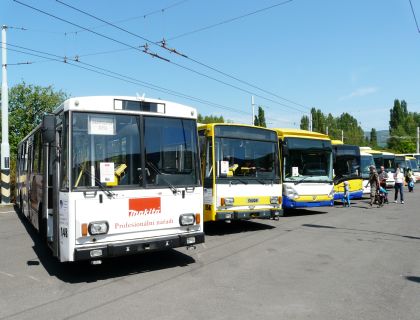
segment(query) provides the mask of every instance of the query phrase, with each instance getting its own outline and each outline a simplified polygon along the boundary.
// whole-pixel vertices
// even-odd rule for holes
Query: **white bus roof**
[[[61,105],[54,110],[54,113],[58,113],[62,110],[98,112],[127,113],[139,114],[162,115],[170,117],[176,117],[196,119],[197,117],[197,112],[195,108],[173,102],[163,100],[130,96],[87,96],[85,97],[76,97],[65,100]],[[154,111],[139,110],[142,105],[153,105]],[[128,110],[125,106],[129,103],[133,106],[138,105],[138,111],[131,107]]]

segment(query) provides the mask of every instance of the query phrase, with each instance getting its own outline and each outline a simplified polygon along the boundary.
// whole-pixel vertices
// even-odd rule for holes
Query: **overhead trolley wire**
[[[149,16],[157,14],[166,12],[167,10],[180,5],[190,0],[183,0],[171,4],[163,8],[154,10],[148,13],[141,15],[116,21],[112,22],[115,23],[122,23],[126,22],[143,18],[144,19],[148,17]],[[86,30],[80,29],[81,30],[71,31],[65,32],[65,34],[77,34],[83,32],[87,31]],[[89,28],[91,29],[95,29],[109,25],[107,24],[103,24],[101,25],[96,26]]]
[[[303,105],[288,99],[282,97],[276,94],[233,76],[227,73],[210,66],[197,60],[180,53],[173,49],[166,47],[164,40],[160,42],[155,42],[136,33],[130,31],[98,17],[83,10],[79,9],[60,0],[55,1],[78,12],[82,13],[92,18],[107,24],[119,30],[129,34],[168,51],[173,52],[181,56],[202,66],[212,70],[218,73],[266,93],[285,101],[307,109],[305,110],[291,106],[285,104],[250,91],[226,82],[180,64],[164,59],[168,62],[181,68],[197,74],[241,91],[277,104],[281,106],[305,113],[311,108],[309,108]],[[293,1],[294,0],[289,0],[258,11],[265,10]],[[130,45],[124,44],[127,46],[131,47]]]
[[[230,111],[250,115],[251,113],[238,109],[226,106],[203,99],[152,84],[152,83],[143,81],[111,70],[86,63],[68,57],[64,57],[43,51],[28,48],[8,43],[7,45],[18,49],[7,48],[7,50],[29,55],[50,60],[67,64],[72,66],[90,71],[126,82],[138,85],[142,85],[150,89],[169,94],[211,106]],[[35,53],[26,52],[22,50],[30,51]],[[50,56],[49,58],[44,56]]]
[[[168,38],[167,40],[173,40],[203,31],[219,26],[225,24],[253,15],[272,9],[276,7],[284,5],[293,1],[295,0],[287,0],[261,9],[251,12],[232,18],[223,21],[210,25],[203,27],[187,32]]]
[[[18,0],[13,0],[13,1],[29,8],[33,10],[41,13],[61,21],[85,30],[90,32],[98,36],[106,39],[123,45],[127,47],[162,59],[168,62],[181,68],[215,81],[226,85],[236,89],[277,104],[287,108],[296,110],[300,112],[306,113],[307,111],[302,110],[268,98],[247,90],[228,83],[187,67],[161,57],[159,55],[150,53],[146,51],[146,46],[140,47],[136,47],[101,33],[95,31],[55,15],[22,2]],[[127,30],[127,32],[145,41],[157,46],[162,47],[155,43],[142,36],[133,33]],[[105,20],[95,17],[89,13],[85,13],[86,14],[100,21],[107,23]],[[124,29],[117,26],[115,28],[125,31]],[[62,2],[57,0],[57,2],[63,3],[65,5],[71,7],[71,6]],[[79,9],[72,7],[76,10],[84,13],[83,11]]]
[[[412,6],[412,1],[410,0],[409,1],[412,13],[414,18],[418,33],[420,33],[420,31],[419,24],[418,24],[416,16],[413,5]]]

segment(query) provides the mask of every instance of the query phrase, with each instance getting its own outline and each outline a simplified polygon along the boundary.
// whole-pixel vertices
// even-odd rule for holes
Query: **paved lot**
[[[52,258],[30,226],[10,207],[0,208],[0,319],[125,319],[324,319],[420,319],[420,193],[406,194],[406,204],[390,204],[382,208],[369,208],[366,200],[355,201],[351,208],[338,207],[297,212],[278,221],[247,222],[207,226],[206,242],[194,251],[183,249],[109,260],[99,267],[82,264],[61,264]]]

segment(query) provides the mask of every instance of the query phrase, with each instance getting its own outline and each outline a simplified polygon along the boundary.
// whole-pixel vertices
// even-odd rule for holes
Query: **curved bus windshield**
[[[372,156],[370,155],[361,155],[361,164],[362,172],[361,170],[362,177],[363,179],[367,179],[369,178],[370,170],[370,166],[375,165],[375,163]]]
[[[196,126],[194,120],[133,115],[88,113],[74,112],[72,116],[72,133],[71,172],[73,188],[89,187],[120,186],[144,187],[196,185],[199,181],[197,159]],[[145,145],[140,145],[143,140]]]
[[[239,179],[279,179],[278,160],[278,151],[277,142],[246,139],[218,137],[215,140],[216,149],[215,149],[217,169],[217,177],[219,181]]]
[[[284,181],[289,182],[332,182],[332,150],[330,141],[325,140],[321,140],[298,138],[286,138],[285,141],[284,146],[287,150],[283,159],[284,177]]]

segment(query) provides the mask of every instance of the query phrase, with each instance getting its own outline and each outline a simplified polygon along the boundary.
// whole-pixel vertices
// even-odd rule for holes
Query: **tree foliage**
[[[322,133],[327,134],[333,139],[341,140],[343,130],[344,142],[348,144],[363,145],[365,140],[363,130],[358,123],[357,119],[347,113],[342,113],[339,117],[335,117],[330,114],[326,115],[319,109],[311,108],[312,122],[312,127],[314,131]],[[301,121],[300,128],[305,130],[309,129],[309,116],[302,116]]]
[[[198,114],[198,118],[197,119],[198,123],[208,124],[209,123],[224,123],[225,121],[223,116],[222,115],[218,116],[214,115],[207,115],[203,117],[201,114]]]
[[[375,128],[372,128],[370,134],[370,138],[369,145],[374,148],[377,148],[378,145],[377,132]]]
[[[260,105],[258,108],[258,114],[254,116],[254,124],[255,126],[266,127],[265,113],[263,108]]]
[[[405,100],[401,100],[401,102],[395,98],[393,107],[390,110],[390,114],[389,129],[390,137],[388,141],[388,148],[398,153],[408,153],[415,152],[416,148],[416,127],[420,125],[420,113],[414,112],[409,112],[407,104]]]
[[[55,91],[52,86],[45,87],[32,85],[28,85],[24,82],[11,88],[9,92],[9,139],[11,158],[13,159],[16,154],[17,144],[41,122],[43,114],[53,111],[53,109],[66,99],[67,95],[62,91]]]

